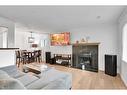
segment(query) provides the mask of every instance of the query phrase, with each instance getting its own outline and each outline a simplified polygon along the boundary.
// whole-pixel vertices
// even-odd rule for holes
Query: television
[[[51,46],[56,46],[69,45],[70,43],[70,32],[63,32],[65,33],[52,34],[50,34],[51,42]]]

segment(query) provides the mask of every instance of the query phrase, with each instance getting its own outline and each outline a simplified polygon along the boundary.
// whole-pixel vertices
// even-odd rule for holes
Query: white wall
[[[0,67],[3,67],[11,65],[15,65],[16,64],[16,60],[15,57],[16,59],[15,55],[15,51],[13,50],[0,50]]]
[[[15,26],[14,22],[11,21],[7,19],[0,17],[0,26],[3,26],[8,27],[8,41],[7,39],[8,43],[8,47],[11,48],[12,46],[12,48],[15,46],[14,43],[15,45],[14,41],[15,41],[14,37],[15,39],[14,34],[15,30]]]
[[[22,30],[17,30],[16,28],[15,33],[15,47],[17,47],[21,49],[30,49],[30,44],[28,42],[28,37],[30,34],[26,32],[25,32]]]
[[[30,38],[31,34],[28,30],[25,30],[21,28],[16,28],[15,35],[15,47],[17,47],[21,49],[30,49],[31,48],[31,44],[29,43],[28,42],[28,38],[29,36]],[[35,38],[35,42],[33,42],[39,45],[40,48],[41,46],[41,40],[49,38],[48,37],[48,35],[46,34],[32,33],[32,38],[33,36]],[[35,30],[35,32],[36,32],[36,31]]]
[[[104,55],[107,54],[116,54],[118,55],[117,34],[118,33],[117,30],[118,32],[117,24],[100,24],[102,25],[89,26],[81,28],[79,28],[75,29],[75,28],[68,30],[68,32],[71,32],[71,43],[75,43],[77,39],[78,40],[80,41],[81,39],[87,37],[85,36],[89,36],[90,37],[89,41],[92,42],[100,42],[99,49],[99,70],[104,70]],[[55,47],[56,46],[50,48],[51,52],[64,53],[69,52],[67,53],[72,53],[72,51],[71,46],[57,46]],[[119,57],[118,60],[118,71],[119,73],[119,68],[120,66],[119,61]]]
[[[53,58],[53,54],[72,54],[72,45],[67,45],[69,46],[50,46],[50,49],[49,52],[50,50]],[[47,49],[47,51],[48,51],[48,50]]]
[[[123,45],[122,40],[123,36],[122,38],[123,28],[124,26],[127,22],[127,9],[125,9],[119,20],[119,32],[118,33],[119,37],[118,35],[119,39],[119,51],[120,61],[121,67],[120,65],[121,69],[120,74],[122,78],[122,79],[124,82],[127,87],[127,62],[123,61],[122,58],[122,52],[123,48],[122,43]]]

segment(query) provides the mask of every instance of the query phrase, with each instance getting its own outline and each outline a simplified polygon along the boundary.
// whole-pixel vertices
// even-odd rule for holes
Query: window
[[[0,26],[0,48],[7,48],[7,38],[8,28],[3,26]]]
[[[127,62],[127,25],[126,23],[123,29],[123,53],[122,57],[123,61]]]
[[[3,35],[3,48],[7,48],[7,32],[4,32]]]
[[[45,47],[45,40],[43,39],[41,39],[41,47]]]
[[[41,39],[41,47],[45,47],[48,46],[48,42],[47,39]]]

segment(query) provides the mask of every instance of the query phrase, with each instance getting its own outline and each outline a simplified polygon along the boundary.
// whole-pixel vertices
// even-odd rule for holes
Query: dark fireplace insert
[[[80,45],[79,46],[77,45],[75,46],[73,46],[73,54],[72,67],[80,69],[85,70],[96,72],[98,72],[98,45],[89,45],[91,46],[87,45],[82,45],[84,46]]]

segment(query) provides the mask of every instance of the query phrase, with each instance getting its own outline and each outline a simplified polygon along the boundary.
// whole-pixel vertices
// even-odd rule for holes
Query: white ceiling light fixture
[[[101,19],[101,16],[98,16],[95,18],[100,19]]]
[[[31,30],[30,34],[31,32],[31,36],[29,38],[28,36],[28,43],[34,43],[35,38],[33,36],[32,38],[32,34],[33,32]]]

